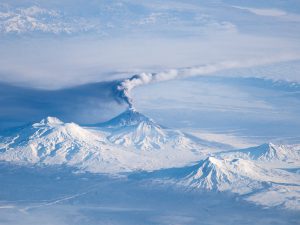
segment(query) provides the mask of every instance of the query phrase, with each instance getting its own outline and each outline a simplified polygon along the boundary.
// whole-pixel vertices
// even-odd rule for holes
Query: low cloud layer
[[[298,4],[294,1],[285,3],[277,0],[268,3],[269,7],[259,1],[233,5],[231,1],[223,0],[217,3],[209,2],[171,0],[161,1],[141,1],[129,0],[107,1],[97,0],[89,2],[84,2],[80,0],[52,1],[13,1],[5,0],[0,3],[0,82],[50,89],[74,86],[86,83],[113,80],[117,78],[125,78],[130,74],[151,73],[176,68],[192,67],[196,65],[215,64],[226,61],[248,60],[254,58],[259,59],[290,54],[300,54],[299,32],[300,26],[292,18],[296,18],[298,14],[297,9]]]
[[[243,10],[245,10],[259,16],[271,17],[275,17],[275,18],[287,21],[295,22],[299,22],[300,20],[300,15],[298,14],[288,12],[280,9],[272,8],[258,8],[244,7],[234,6],[237,8]]]

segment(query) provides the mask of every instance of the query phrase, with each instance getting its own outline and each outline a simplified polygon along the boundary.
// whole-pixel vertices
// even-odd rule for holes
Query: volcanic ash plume
[[[199,76],[209,74],[228,69],[243,68],[254,66],[265,65],[263,64],[273,63],[277,61],[285,60],[289,60],[289,57],[279,57],[279,58],[254,60],[249,60],[241,62],[235,61],[228,61],[215,64],[209,64],[196,67],[187,68],[179,69],[173,69],[165,72],[153,73],[142,73],[131,77],[120,82],[117,86],[118,97],[123,103],[124,101],[128,104],[129,108],[133,108],[133,100],[131,96],[131,90],[136,87],[147,84],[175,79],[179,79],[181,78]]]

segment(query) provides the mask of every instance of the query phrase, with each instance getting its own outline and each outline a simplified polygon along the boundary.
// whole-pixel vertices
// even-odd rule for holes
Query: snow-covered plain
[[[48,117],[36,123],[30,124],[20,128],[8,130],[1,138],[0,159],[7,162],[35,168],[50,166],[67,166],[68,170],[75,170],[82,176],[91,172],[95,174],[106,174],[108,180],[112,177],[118,177],[114,182],[131,183],[132,178],[135,182],[147,184],[154,189],[158,187],[165,191],[171,189],[185,195],[186,190],[201,199],[205,193],[228,196],[240,201],[247,201],[262,207],[295,210],[300,210],[300,145],[275,145],[271,143],[245,149],[237,150],[227,144],[214,142],[175,130],[164,128],[151,119],[133,109],[129,109],[105,123],[82,127],[74,123],[65,123],[54,117]],[[77,199],[81,194],[75,191],[72,198]],[[2,208],[8,209],[11,205],[3,204]],[[57,204],[61,200],[55,200],[52,204]]]
[[[253,221],[258,225],[273,224],[299,224],[299,213],[275,208],[264,209],[241,200],[234,201],[231,195],[221,193],[209,192],[205,193],[189,192],[171,187],[151,185],[148,179],[141,179],[138,175],[133,175],[128,178],[114,178],[96,174],[80,173],[65,167],[26,167],[4,163],[0,163],[1,185],[0,200],[0,224],[19,225],[38,225],[42,224],[51,225],[79,225],[84,224],[99,225],[113,224],[128,225],[159,224],[208,224],[212,225],[221,224],[246,224],[252,225]]]

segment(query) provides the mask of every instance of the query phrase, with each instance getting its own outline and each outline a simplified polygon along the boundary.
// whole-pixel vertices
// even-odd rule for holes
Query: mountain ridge
[[[135,170],[146,170],[157,169],[170,166],[179,166],[191,162],[194,157],[199,158],[201,149],[197,149],[198,145],[185,137],[174,131],[177,135],[175,139],[168,140],[169,136],[173,131],[165,130],[158,125],[152,120],[141,114],[136,112],[125,112],[111,121],[122,121],[117,126],[106,128],[98,126],[96,127],[82,127],[74,123],[65,123],[54,117],[48,117],[17,130],[12,129],[10,136],[4,137],[0,137],[0,160],[18,162],[50,164],[65,164],[77,167],[85,170],[97,172],[125,172]],[[121,139],[130,142],[120,142]],[[139,153],[142,149],[143,153]]]
[[[278,163],[273,165],[274,161],[290,167],[297,164],[299,160],[296,156],[300,153],[299,146],[281,146],[270,143],[246,149],[222,152],[216,152],[214,148],[220,148],[221,145],[211,146],[207,142],[196,139],[180,131],[164,128],[151,119],[136,111],[128,110],[101,125],[90,127],[83,127],[74,123],[66,123],[54,117],[47,117],[37,122],[16,129],[12,129],[8,136],[0,137],[0,161],[6,161],[14,163],[23,163],[31,165],[65,165],[81,170],[96,173],[114,174],[135,173],[139,171],[146,171],[160,174],[159,179],[165,182],[180,186],[186,189],[222,192],[231,192],[251,201],[258,202],[263,205],[270,205],[270,202],[260,201],[259,195],[263,193],[280,196],[281,200],[277,202],[284,204],[288,207],[297,206],[298,192],[300,185],[300,176],[295,172],[277,168]],[[157,178],[150,175],[147,177],[154,180]]]
[[[228,151],[220,153],[221,156],[226,155],[227,157],[236,158],[240,158],[247,159],[270,162],[275,161],[289,161],[300,160],[300,146],[296,145],[277,145],[270,142],[271,143],[265,143],[261,145],[248,148],[230,151]]]

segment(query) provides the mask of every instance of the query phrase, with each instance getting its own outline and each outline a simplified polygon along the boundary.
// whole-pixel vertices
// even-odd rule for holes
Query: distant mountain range
[[[30,124],[21,128],[9,130],[6,135],[0,138],[0,160],[27,163],[34,163],[51,165],[54,164],[65,164],[89,171],[103,173],[120,172],[138,170],[158,169],[168,167],[184,165],[192,161],[200,159],[205,151],[208,151],[211,147],[211,143],[183,133],[182,132],[163,128],[159,125],[149,118],[132,109],[126,111],[115,118],[105,123],[89,127],[82,127],[74,123],[65,123],[54,117],[48,117],[37,123]]]
[[[0,160],[27,165],[66,165],[84,171],[109,174],[130,173],[142,171],[149,173],[151,179],[181,187],[196,190],[231,192],[242,196],[247,200],[267,206],[277,206],[281,205],[288,208],[300,209],[300,149],[300,145],[277,145],[270,143],[255,147],[240,150],[230,149],[228,145],[204,140],[182,132],[162,127],[151,119],[133,109],[129,109],[105,123],[87,127],[82,127],[74,123],[65,123],[54,117],[48,117],[38,122],[23,127],[8,130],[0,139]],[[263,201],[261,197],[257,197],[262,194],[275,196],[279,200],[275,203],[269,198]],[[167,170],[171,168],[177,168],[171,172]],[[157,177],[156,173],[164,175]]]

